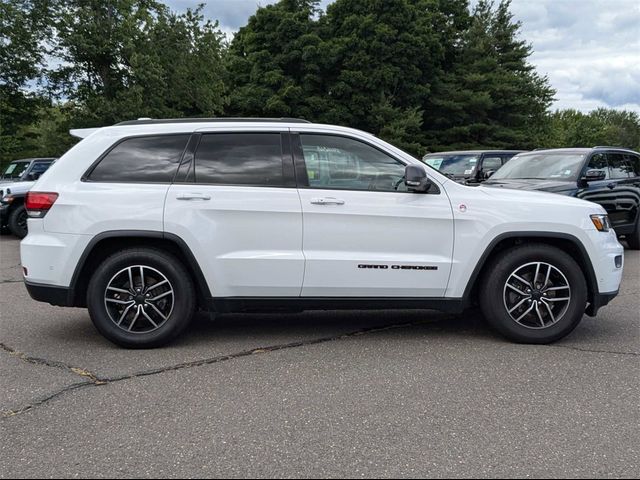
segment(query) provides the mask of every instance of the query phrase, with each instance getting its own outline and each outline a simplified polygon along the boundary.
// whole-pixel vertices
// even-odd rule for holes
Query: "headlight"
[[[611,225],[607,214],[594,214],[589,216],[590,217],[594,225],[598,231],[603,232],[607,232],[611,229]]]

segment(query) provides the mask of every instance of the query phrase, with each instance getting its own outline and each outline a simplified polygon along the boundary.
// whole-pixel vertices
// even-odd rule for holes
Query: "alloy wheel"
[[[119,328],[130,333],[149,333],[160,328],[169,318],[173,310],[175,299],[174,290],[169,280],[158,270],[148,266],[140,265],[135,265],[124,268],[114,275],[107,285],[104,295],[105,308],[112,322]]]
[[[571,290],[567,277],[556,267],[546,262],[531,262],[519,267],[511,273],[505,284],[503,292],[504,305],[509,315],[515,322],[524,327],[534,329],[542,329],[550,327],[560,321],[567,311],[571,301]]]

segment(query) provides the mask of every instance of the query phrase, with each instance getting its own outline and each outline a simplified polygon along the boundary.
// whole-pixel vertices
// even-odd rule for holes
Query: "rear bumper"
[[[33,283],[25,281],[26,288],[29,294],[34,300],[51,304],[57,306],[71,306],[71,293],[70,288],[51,285]]]

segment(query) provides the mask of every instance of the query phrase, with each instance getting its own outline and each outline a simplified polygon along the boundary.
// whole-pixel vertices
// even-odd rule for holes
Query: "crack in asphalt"
[[[339,335],[277,345],[256,348],[235,353],[182,363],[160,368],[147,370],[125,375],[113,377],[100,377],[86,370],[70,366],[61,362],[47,360],[28,356],[9,347],[0,342],[0,349],[29,363],[63,369],[88,378],[88,381],[73,384],[38,400],[15,410],[8,410],[0,412],[0,418],[9,418],[26,412],[43,405],[56,398],[70,391],[92,386],[96,387],[131,379],[155,375],[168,372],[225,362],[245,357],[301,347],[321,344],[394,329],[406,328],[430,322],[429,320],[421,320],[412,322],[371,327]]]
[[[598,353],[616,355],[636,356],[640,356],[640,353],[632,352],[615,351],[605,350],[601,350],[585,348],[573,346],[563,345],[547,345],[548,347],[555,348],[561,348],[591,353]]]
[[[0,280],[0,284],[15,283],[23,283],[23,280],[15,280],[9,279],[7,280]]]
[[[29,356],[0,343],[0,349],[22,360],[34,364],[64,369],[89,380],[69,385],[34,402],[18,409],[0,412],[0,418],[9,418],[29,411],[59,397],[68,392],[87,387],[97,387],[127,380],[220,363],[245,357],[308,346],[317,345],[389,330],[411,327],[427,323],[433,323],[429,320],[419,320],[406,323],[376,326],[338,335],[251,349],[235,353],[186,362],[154,369],[145,370],[125,375],[110,377],[101,377],[87,370],[71,366],[62,362],[47,360]],[[560,348],[592,353],[632,356],[640,356],[640,353],[590,349],[565,345],[546,345],[547,347]]]
[[[32,403],[15,410],[7,410],[0,412],[0,418],[9,418],[26,412],[44,404],[70,391],[89,386],[96,386],[97,384],[90,382],[81,382],[72,384],[58,391],[40,399],[39,399]]]
[[[49,360],[36,357],[32,357],[22,352],[16,350],[0,342],[0,349],[12,356],[31,364],[40,365],[61,369],[79,376],[88,378],[93,383],[100,383],[101,381],[95,374],[87,370],[77,367],[72,366],[62,362]]]

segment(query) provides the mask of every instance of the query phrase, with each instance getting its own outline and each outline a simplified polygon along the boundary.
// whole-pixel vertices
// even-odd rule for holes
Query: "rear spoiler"
[[[100,129],[101,128],[85,128],[83,129],[73,129],[69,130],[70,135],[74,136],[75,137],[84,139]]]

